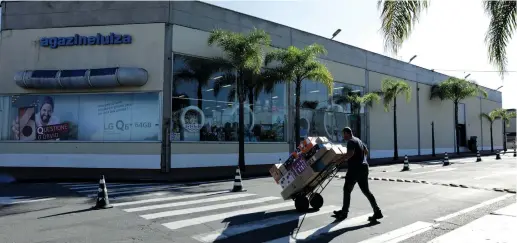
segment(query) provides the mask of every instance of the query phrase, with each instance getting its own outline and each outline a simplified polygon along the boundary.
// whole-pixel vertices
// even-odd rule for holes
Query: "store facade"
[[[430,86],[445,79],[445,75],[298,30],[200,2],[102,2],[97,5],[84,5],[100,17],[76,20],[77,6],[67,2],[59,3],[60,15],[49,22],[38,14],[41,10],[53,15],[57,8],[53,2],[2,2],[3,9],[0,51],[0,76],[2,80],[0,94],[0,166],[4,168],[24,169],[41,168],[64,168],[75,177],[98,175],[99,170],[114,169],[113,175],[118,177],[121,169],[131,171],[129,177],[151,170],[144,178],[163,177],[177,179],[202,179],[233,175],[238,156],[237,136],[238,104],[235,99],[235,82],[231,71],[222,71],[214,60],[224,56],[220,48],[207,46],[208,35],[215,27],[245,33],[256,25],[272,35],[272,48],[301,47],[315,43],[323,44],[330,53],[320,58],[335,78],[332,92],[322,85],[307,79],[303,82],[301,96],[301,136],[325,136],[334,142],[342,143],[341,130],[348,125],[370,146],[371,158],[385,158],[393,155],[393,112],[385,111],[382,103],[371,106],[355,105],[346,98],[351,94],[360,95],[380,89],[383,78],[404,79],[412,88],[411,101],[398,100],[399,155],[418,155],[431,154],[431,121],[436,129],[436,153],[455,152],[452,102],[429,100]],[[256,90],[250,85],[245,109],[247,174],[263,174],[270,165],[286,158],[294,146],[294,87],[281,82],[272,87]],[[487,89],[489,98],[475,97],[462,102],[460,119],[464,129],[463,137],[477,136],[479,149],[490,148],[487,122],[479,119],[479,114],[501,106],[501,93]],[[495,148],[503,146],[501,134],[494,132]],[[494,123],[494,131],[502,130],[501,124]],[[20,21],[29,16],[34,21]]]
[[[0,114],[2,118],[0,124],[0,159],[2,166],[37,167],[112,168],[160,169],[162,92],[163,86],[163,61],[164,23],[152,24],[98,26],[92,27],[56,28],[2,31],[2,36],[0,61],[2,82],[0,98]]]

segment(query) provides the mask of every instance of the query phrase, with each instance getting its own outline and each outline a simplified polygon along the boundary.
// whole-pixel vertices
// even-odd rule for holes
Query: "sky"
[[[410,37],[403,45],[396,57],[384,51],[383,39],[380,30],[380,12],[377,8],[377,0],[299,0],[255,1],[241,0],[237,1],[223,0],[204,0],[208,3],[278,23],[318,35],[330,37],[338,29],[342,30],[334,40],[405,61],[409,61],[413,55],[418,55],[411,63],[418,66],[460,78],[472,74],[467,78],[489,88],[496,89],[502,86],[503,108],[517,108],[517,29],[508,45],[507,51],[508,63],[507,70],[512,72],[507,73],[503,80],[496,71],[495,67],[488,62],[487,47],[484,41],[489,22],[489,18],[484,12],[482,0],[432,0],[428,9],[421,17]]]

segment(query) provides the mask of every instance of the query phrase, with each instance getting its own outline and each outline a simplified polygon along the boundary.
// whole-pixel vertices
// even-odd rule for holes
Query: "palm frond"
[[[411,93],[412,95],[411,87],[408,83],[402,80],[400,80],[389,78],[387,78],[382,81],[381,88],[382,97],[384,105],[385,111],[389,111],[389,108],[394,99],[401,94],[405,95],[406,101],[407,102],[409,103],[411,99]]]
[[[511,112],[507,110],[502,108],[499,108],[492,111],[496,113],[495,115],[505,123],[507,124],[505,125],[509,128],[511,119],[516,117],[516,113],[515,112]]]
[[[379,103],[381,98],[380,97],[378,94],[374,93],[368,93],[366,94],[360,98],[360,103],[363,104],[368,105],[366,106],[372,107],[373,105],[373,103]]]
[[[428,0],[399,0],[395,1],[391,0],[379,0],[377,5],[379,10],[381,8],[381,17],[382,23],[381,28],[384,38],[385,49],[396,54],[402,45],[404,41],[408,38],[417,22],[422,11],[428,8]]]
[[[488,45],[488,53],[489,61],[497,67],[502,78],[504,78],[504,75],[507,63],[507,58],[506,53],[507,45],[510,40],[517,25],[517,1],[484,1],[485,12],[489,15],[490,19],[489,27],[485,37],[485,41]]]

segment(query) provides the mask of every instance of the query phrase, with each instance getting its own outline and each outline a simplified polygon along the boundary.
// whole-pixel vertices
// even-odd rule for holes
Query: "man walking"
[[[343,137],[347,142],[347,152],[344,157],[344,161],[348,161],[348,170],[345,178],[345,182],[343,190],[343,203],[342,210],[334,211],[335,217],[340,220],[347,219],[350,202],[350,195],[356,183],[358,184],[362,192],[368,199],[372,207],[374,212],[373,216],[369,217],[369,220],[375,220],[383,218],[382,213],[376,202],[376,200],[372,193],[370,192],[368,182],[369,166],[366,160],[366,155],[368,154],[368,150],[361,140],[353,135],[352,130],[348,127],[343,128]]]

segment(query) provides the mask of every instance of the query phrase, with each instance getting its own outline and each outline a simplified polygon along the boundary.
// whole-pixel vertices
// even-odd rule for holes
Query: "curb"
[[[438,185],[452,187],[466,188],[482,190],[501,192],[504,192],[513,194],[517,194],[515,189],[501,188],[485,188],[473,186],[470,186],[462,184],[450,183],[432,182],[424,180],[420,180],[414,179],[414,180],[395,178],[373,177],[368,177],[369,180],[384,181],[392,181],[410,183],[429,184],[434,185]],[[341,175],[340,174],[339,178],[345,178],[345,176]]]

